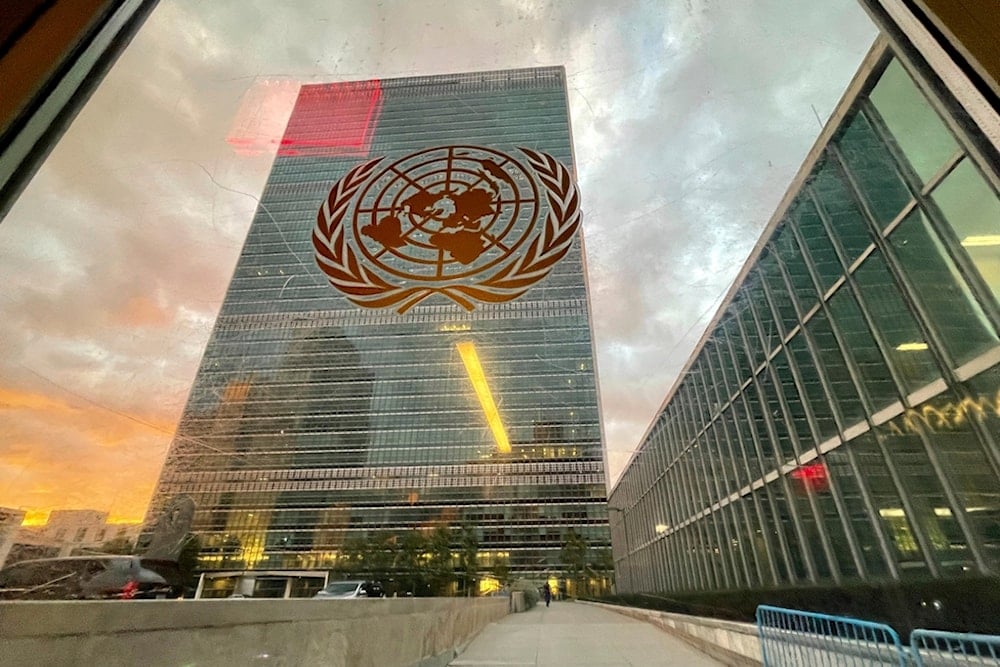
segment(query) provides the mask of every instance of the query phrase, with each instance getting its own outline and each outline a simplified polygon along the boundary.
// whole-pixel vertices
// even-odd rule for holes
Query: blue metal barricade
[[[1000,636],[925,630],[920,629],[911,633],[910,646],[914,664],[918,667],[993,666],[1000,666]]]
[[[906,667],[909,661],[908,652],[903,647],[895,630],[888,625],[850,618],[761,605],[757,609],[756,616],[764,667],[787,667],[887,665]]]

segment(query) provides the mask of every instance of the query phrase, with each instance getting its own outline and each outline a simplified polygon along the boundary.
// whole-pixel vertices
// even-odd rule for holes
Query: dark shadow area
[[[1000,634],[1000,577],[978,577],[954,581],[915,581],[892,585],[854,584],[837,587],[785,588],[764,590],[677,594],[632,594],[593,598],[599,602],[736,621],[754,622],[757,605],[764,604],[799,610],[845,616],[888,624],[899,632],[901,638],[906,641],[911,631],[918,628],[990,634]]]

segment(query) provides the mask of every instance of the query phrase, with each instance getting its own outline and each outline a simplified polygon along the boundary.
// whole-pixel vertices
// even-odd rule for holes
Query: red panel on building
[[[307,85],[302,87],[294,111],[278,150],[278,156],[340,156],[365,157],[369,154],[372,140],[382,108],[382,92],[379,80],[369,81]]]
[[[823,463],[819,462],[801,466],[791,472],[790,477],[797,480],[802,491],[815,493],[827,491],[829,488],[829,482],[828,471]]]

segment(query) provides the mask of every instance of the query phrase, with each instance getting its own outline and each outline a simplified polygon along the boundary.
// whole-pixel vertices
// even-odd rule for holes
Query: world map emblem
[[[332,285],[356,305],[369,308],[394,308],[401,314],[434,295],[441,295],[472,311],[477,303],[500,303],[516,299],[545,277],[568,252],[580,225],[579,195],[568,168],[549,154],[521,147],[515,155],[482,146],[456,145],[425,149],[391,161],[382,156],[357,165],[334,184],[319,210],[312,237],[317,263]]]

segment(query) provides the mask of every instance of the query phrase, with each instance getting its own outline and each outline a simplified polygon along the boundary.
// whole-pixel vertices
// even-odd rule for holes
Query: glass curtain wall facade
[[[996,573],[1000,564],[1000,218],[996,166],[973,162],[942,104],[932,103],[893,54],[880,45],[871,55],[804,169],[805,176],[790,194],[700,346],[689,362],[609,499],[618,592],[744,589]]]
[[[346,543],[379,535],[401,540],[409,533],[443,526],[472,530],[481,572],[509,569],[511,576],[562,572],[561,549],[571,529],[595,550],[610,551],[603,452],[582,242],[579,236],[548,276],[515,301],[479,306],[471,312],[443,299],[425,302],[407,311],[360,309],[333,288],[314,262],[311,233],[331,185],[364,160],[382,156],[392,158],[440,145],[477,145],[516,154],[516,146],[543,151],[570,166],[573,158],[563,69],[538,69],[303,86],[198,372],[148,513],[150,524],[176,496],[189,496],[195,504],[193,531],[201,538],[201,569],[329,569],[339,564]],[[485,384],[495,400],[496,414],[489,418],[476,392]],[[501,421],[510,446],[500,447],[492,428]],[[482,374],[471,371],[470,353]]]

